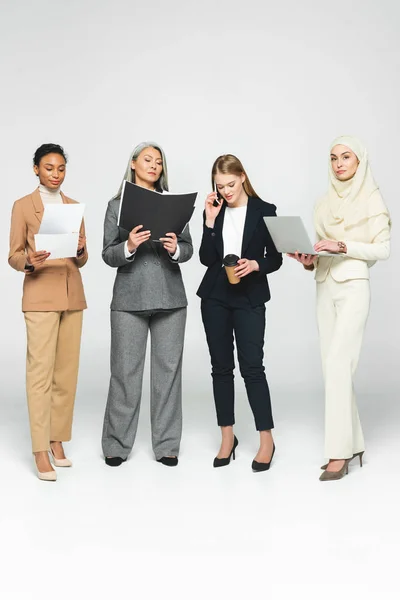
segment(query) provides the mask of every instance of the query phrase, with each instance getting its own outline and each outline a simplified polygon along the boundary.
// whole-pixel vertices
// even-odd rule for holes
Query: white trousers
[[[353,378],[358,362],[370,304],[370,287],[368,279],[354,279],[343,282],[336,282],[329,273],[325,281],[317,283],[317,316],[320,339],[322,363],[325,383],[325,458],[330,459],[339,459],[350,458],[353,454],[364,450],[364,441],[354,393]]]

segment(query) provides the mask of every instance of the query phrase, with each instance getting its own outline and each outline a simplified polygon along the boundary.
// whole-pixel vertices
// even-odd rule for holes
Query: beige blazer
[[[374,225],[375,229],[380,232],[375,237],[372,243],[366,243],[359,241],[352,241],[346,240],[346,235],[344,231],[342,239],[346,244],[347,248],[347,254],[339,257],[327,257],[319,256],[315,276],[316,282],[324,282],[329,272],[336,282],[343,282],[352,279],[369,279],[369,269],[379,260],[385,260],[389,258],[390,254],[390,220],[388,215],[383,214],[376,217]]]
[[[32,273],[25,273],[23,288],[22,311],[52,311],[81,310],[87,308],[81,276],[79,269],[88,261],[87,247],[80,258],[52,259],[47,259],[42,267],[38,268]],[[42,250],[35,247],[34,235],[38,233],[44,210],[43,203],[38,188],[32,193],[18,200],[14,203],[12,211],[10,237],[10,248],[8,260],[10,266],[19,271],[24,272],[27,259],[27,253],[31,251]],[[64,203],[76,203],[62,193],[61,194]],[[84,224],[82,221],[81,234],[85,234]]]

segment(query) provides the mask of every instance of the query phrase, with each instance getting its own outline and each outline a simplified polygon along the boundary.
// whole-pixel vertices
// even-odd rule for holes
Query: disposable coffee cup
[[[237,255],[229,254],[224,257],[223,262],[228,279],[231,284],[236,284],[240,283],[240,278],[236,275],[234,271],[237,266],[239,258]]]

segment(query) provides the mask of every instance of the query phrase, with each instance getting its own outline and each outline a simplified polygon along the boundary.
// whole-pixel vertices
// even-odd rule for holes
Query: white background
[[[400,88],[399,6],[397,0],[330,2],[323,0],[240,1],[129,0],[0,1],[1,111],[0,110],[2,193],[0,228],[1,256],[1,372],[0,435],[2,549],[10,577],[0,580],[8,598],[86,597],[105,598],[120,591],[129,597],[152,598],[160,588],[166,598],[241,596],[254,592],[322,597],[320,585],[338,586],[341,595],[370,597],[373,582],[388,582],[397,544],[398,517],[399,327],[398,155]],[[270,277],[272,299],[267,308],[266,366],[275,409],[277,455],[270,473],[254,476],[249,468],[258,444],[241,380],[237,378],[237,434],[241,442],[236,462],[227,469],[213,471],[211,464],[219,443],[212,398],[209,359],[195,293],[205,270],[198,261],[203,200],[210,189],[210,168],[217,155],[228,152],[239,155],[259,196],[276,204],[280,215],[301,214],[312,234],[312,205],[326,191],[329,143],[340,134],[358,135],[368,147],[372,168],[394,220],[391,259],[371,270],[372,307],[357,377],[357,389],[368,449],[365,468],[352,467],[350,477],[327,486],[318,483],[323,431],[323,394],[315,319],[313,278],[287,258],[281,270]],[[101,261],[103,218],[108,200],[117,192],[132,147],[148,138],[157,141],[166,151],[171,191],[199,191],[198,205],[190,226],[196,254],[182,269],[189,301],[184,371],[184,435],[179,468],[170,471],[152,461],[148,415],[148,381],[144,387],[142,419],[132,460],[118,470],[106,469],[101,458],[100,435],[109,377],[109,308],[114,272]],[[89,308],[85,316],[74,438],[67,448],[75,464],[54,486],[35,480],[31,458],[24,385],[25,333],[21,305],[22,276],[7,265],[10,212],[14,200],[32,191],[38,183],[31,169],[33,151],[44,142],[61,143],[70,157],[63,192],[86,205],[86,224],[90,260],[82,272]]]

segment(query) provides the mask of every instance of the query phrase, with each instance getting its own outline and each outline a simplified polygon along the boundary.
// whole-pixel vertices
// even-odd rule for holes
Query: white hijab
[[[333,170],[331,161],[329,156],[329,186],[327,194],[316,207],[315,214],[315,226],[320,238],[335,239],[335,230],[344,229],[346,239],[353,241],[363,241],[370,244],[379,232],[375,232],[373,226],[374,218],[384,213],[390,219],[389,214],[372,174],[366,149],[358,139],[350,136],[342,136],[335,139],[330,146],[331,151],[335,146],[340,144],[352,150],[359,160],[359,164],[356,172],[352,179],[345,181],[338,180]]]

